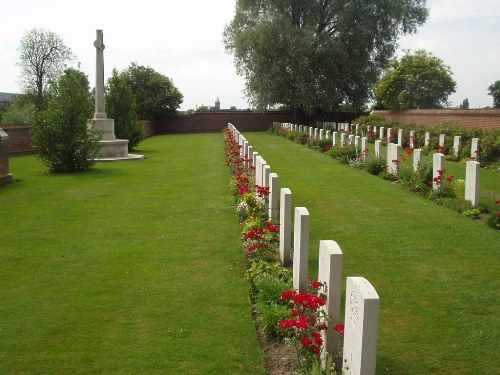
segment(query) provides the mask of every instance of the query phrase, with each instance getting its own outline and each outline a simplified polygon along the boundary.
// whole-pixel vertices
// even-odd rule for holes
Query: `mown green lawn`
[[[146,155],[146,160],[98,164],[92,172],[68,175],[49,175],[45,167],[33,156],[11,157],[10,168],[17,183],[0,190],[0,374],[265,374],[263,360],[251,316],[247,282],[244,276],[245,260],[241,253],[238,222],[228,184],[228,172],[225,165],[222,134],[159,136],[144,140],[137,151]]]
[[[310,212],[310,274],[314,279],[317,274],[319,240],[335,240],[344,252],[344,281],[346,276],[364,276],[373,284],[380,296],[380,318],[377,365],[377,374],[497,374],[500,368],[500,298],[498,285],[500,246],[500,233],[451,210],[402,190],[396,185],[338,162],[323,154],[269,133],[244,133],[246,138],[271,166],[271,171],[279,174],[279,186],[291,188],[293,206],[305,206]],[[500,181],[496,179],[496,199],[500,199]]]

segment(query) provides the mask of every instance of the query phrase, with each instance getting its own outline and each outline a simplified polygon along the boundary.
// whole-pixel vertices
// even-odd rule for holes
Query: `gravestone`
[[[387,160],[388,172],[392,174],[397,175],[399,174],[400,148],[399,144],[389,143],[387,147]]]
[[[354,135],[350,134],[348,136],[348,143],[349,145],[353,145],[354,143]]]
[[[280,260],[283,266],[288,266],[292,265],[292,248],[291,244],[292,222],[292,194],[289,188],[282,188],[280,196],[280,244],[279,246]]]
[[[312,139],[313,139],[313,128],[311,127],[309,127],[309,138]]]
[[[385,133],[385,127],[380,127],[379,130],[379,139],[382,140],[384,139]]]
[[[301,293],[307,292],[309,284],[308,275],[309,243],[309,231],[310,219],[308,210],[304,207],[295,207],[294,224],[294,235],[293,258],[293,288]]]
[[[346,133],[344,132],[343,131],[340,135],[340,146],[343,147],[346,145]]]
[[[359,124],[356,124],[355,127],[355,133],[356,135],[360,135],[359,132]]]
[[[376,140],[375,143],[375,157],[377,158],[381,158],[382,148],[382,140]]]
[[[368,158],[368,138],[366,137],[362,137],[361,142],[361,150],[363,162],[364,160],[365,162]]]
[[[393,136],[392,132],[392,128],[388,128],[387,131],[387,144],[392,143],[392,136]]]
[[[344,327],[343,373],[350,375],[374,375],[376,370],[376,359],[378,331],[379,308],[380,302],[379,297],[376,291],[369,281],[362,277],[348,277],[346,288],[346,301]]]
[[[480,171],[480,163],[476,161],[466,161],[465,196],[465,200],[470,201],[473,207],[477,207],[479,204],[479,189],[480,181],[479,177]]]
[[[440,182],[437,180],[441,174],[438,172],[444,168],[444,154],[440,153],[434,153],[433,156],[433,190],[441,189],[443,184],[442,181]]]
[[[340,323],[341,289],[342,283],[342,252],[339,246],[335,241],[329,240],[321,240],[319,248],[319,256],[318,281],[324,283],[323,291],[327,296],[327,303],[322,309],[331,319],[328,323],[329,329],[322,332],[323,339],[326,352],[332,355],[337,355],[340,343],[340,338],[338,333],[331,328]]]
[[[319,139],[320,141],[323,140],[324,136],[324,131],[325,130],[321,129],[319,131]]]
[[[420,149],[414,149],[413,154],[413,168],[415,172],[417,171],[421,160],[422,154],[422,150]]]
[[[360,138],[362,137],[358,136],[354,136],[354,143],[356,150],[358,150],[360,145]]]
[[[253,153],[252,160],[252,164],[254,167],[253,173],[255,178],[255,182],[256,184],[257,172],[257,158],[259,155],[259,153],[255,151]]]
[[[330,130],[326,130],[325,135],[326,140],[329,140],[330,138],[331,131]]]
[[[461,143],[461,136],[454,136],[454,145],[453,143],[454,156],[457,157],[459,156]]]
[[[479,153],[480,139],[478,138],[473,138],[471,142],[471,158],[474,158],[479,159]]]
[[[268,164],[266,162],[261,155],[257,155],[255,161],[256,161],[255,166],[255,181],[256,185],[260,186],[264,186],[263,173],[263,167]]]
[[[415,147],[415,143],[416,139],[415,135],[415,131],[411,130],[413,131],[410,131],[409,147],[412,149],[416,148]]]
[[[332,146],[336,146],[337,144],[337,132],[332,132]]]
[[[429,146],[430,140],[430,134],[429,132],[425,132],[424,137],[424,146]]]
[[[403,129],[399,129],[398,132],[398,140],[397,145],[400,147],[404,146],[403,145]]]
[[[438,143],[440,147],[446,146],[445,145],[445,139],[446,135],[445,134],[441,134],[439,135],[439,139]]]
[[[275,222],[278,217],[278,199],[280,193],[278,189],[278,175],[275,173],[269,173],[269,185],[270,189],[269,200],[269,206],[268,215],[269,219]]]
[[[318,139],[318,128],[314,128],[314,133],[313,131],[314,139]]]
[[[253,146],[249,145],[248,144],[247,152],[248,158],[248,162],[247,160],[246,165],[248,168],[252,166],[255,166],[255,164],[253,164],[253,157],[254,151]]]

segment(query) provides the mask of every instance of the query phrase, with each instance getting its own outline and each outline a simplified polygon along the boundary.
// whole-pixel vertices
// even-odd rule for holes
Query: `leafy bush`
[[[280,303],[273,302],[269,303],[258,302],[257,307],[259,311],[259,315],[262,331],[269,337],[277,337],[283,339],[285,335],[283,333],[279,328],[279,322],[286,318],[290,316],[291,310],[289,306],[284,305]]]
[[[126,77],[124,73],[120,74],[114,68],[112,76],[108,81],[106,97],[106,109],[108,117],[114,119],[115,131],[116,138],[129,140],[128,146],[128,150],[131,151],[136,147],[143,138],[144,134],[143,128],[138,126],[137,105],[131,88],[127,83]]]
[[[84,171],[92,167],[95,163],[94,159],[100,147],[97,136],[86,128],[93,111],[87,77],[81,72],[74,69],[67,69],[58,82],[52,85],[48,97],[48,108],[36,116],[35,123],[31,130],[33,141],[39,151],[38,156],[44,164],[48,166],[51,172],[65,173],[70,172]]]
[[[2,124],[13,124],[17,125],[24,124],[29,125],[33,124],[34,120],[37,110],[33,103],[20,100],[16,98],[13,102],[6,106],[5,110],[2,114],[1,121]]]
[[[337,159],[342,163],[347,164],[351,158],[352,159],[353,159],[357,157],[357,151],[354,145],[348,145],[344,146],[334,145],[327,153],[328,155],[333,157]]]
[[[377,176],[385,170],[385,161],[379,158],[369,158],[365,163],[365,170],[369,173]]]

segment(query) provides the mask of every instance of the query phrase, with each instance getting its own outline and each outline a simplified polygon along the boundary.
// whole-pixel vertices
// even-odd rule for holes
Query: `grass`
[[[344,281],[346,276],[364,276],[374,285],[381,299],[377,365],[377,374],[494,374],[500,367],[500,358],[498,354],[500,331],[500,317],[498,283],[499,258],[498,253],[499,233],[483,224],[479,224],[451,210],[402,190],[394,184],[340,163],[325,155],[277,136],[266,133],[244,133],[246,138],[279,176],[279,186],[291,188],[293,205],[306,207],[310,214],[310,273],[313,279],[317,274],[319,240],[336,240],[344,254]],[[496,175],[497,195],[499,183]]]
[[[228,184],[228,173],[224,161],[223,138],[221,134],[159,136],[142,141],[139,152],[146,155],[147,160],[100,164],[92,172],[68,175],[50,175],[34,156],[12,157],[9,165],[17,183],[0,191],[0,264],[0,374],[265,374],[263,360],[251,316],[247,282],[244,277],[245,261],[241,253],[238,222]]]

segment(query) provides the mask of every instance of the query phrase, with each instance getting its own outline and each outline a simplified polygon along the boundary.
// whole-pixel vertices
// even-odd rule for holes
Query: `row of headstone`
[[[361,277],[348,277],[346,287],[343,352],[343,370],[350,374],[375,374],[379,307],[379,296],[369,281]],[[310,216],[306,207],[292,207],[292,191],[288,188],[281,188],[279,201],[280,235],[279,254],[281,263],[285,266],[292,266],[293,272],[293,287],[300,293],[307,292],[309,285],[309,246]],[[323,308],[326,314],[330,316],[329,328],[322,333],[324,342],[325,354],[337,355],[340,344],[340,337],[332,328],[340,323],[342,274],[342,252],[338,244],[331,240],[321,240],[319,246],[318,280],[324,284],[324,291],[327,295],[327,303]],[[293,237],[292,234],[292,212],[293,214]],[[256,167],[256,174],[259,165],[262,161]]]
[[[291,131],[303,131],[309,134],[310,138],[315,139],[323,139],[323,133],[326,139],[330,139],[330,129],[334,129],[338,132],[331,132],[333,139],[333,145],[337,144],[336,139],[337,133],[342,132],[352,133],[356,136],[360,134],[360,128],[359,124],[338,123],[322,123],[325,131],[321,133],[321,129],[305,126],[299,126],[287,123],[281,124],[282,128]],[[394,134],[392,128],[378,127],[369,125],[365,128],[367,133],[362,132],[360,136],[376,134],[379,140],[383,141],[387,133],[387,143],[393,143],[392,140]],[[477,158],[479,151],[480,141],[478,137],[471,140],[471,147],[470,158]],[[461,140],[461,136],[454,136],[453,149],[454,156],[458,156],[462,145]],[[416,138],[415,131],[410,131],[408,146],[413,149],[416,147]],[[397,140],[397,145],[403,147],[404,132],[403,129],[398,129]],[[439,134],[438,146],[442,147],[445,145],[446,134]],[[424,134],[424,146],[429,146],[431,137],[429,131]],[[346,144],[341,141],[341,147]],[[330,126],[329,124],[335,124]]]
[[[264,212],[271,221],[276,221],[278,217],[278,196],[279,192],[278,187],[278,175],[271,172],[271,168],[262,156],[253,148],[242,134],[238,131],[234,125],[229,123],[228,128],[231,132],[234,138],[238,143],[240,147],[240,157],[244,159],[247,167],[253,166],[254,167],[253,171],[256,185],[269,188],[269,195],[264,204]]]

